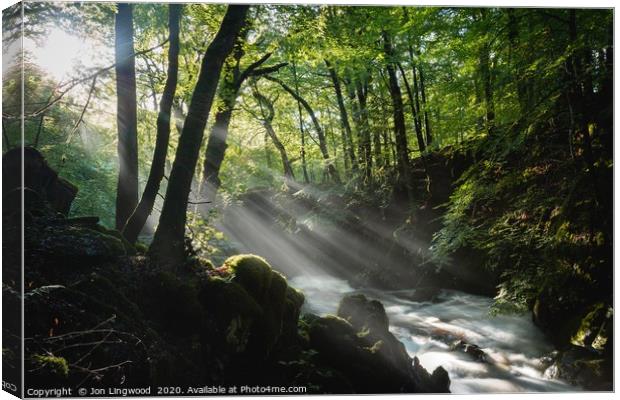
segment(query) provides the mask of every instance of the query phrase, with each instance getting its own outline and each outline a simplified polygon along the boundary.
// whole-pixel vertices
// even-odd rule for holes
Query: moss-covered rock
[[[598,303],[593,306],[590,309],[582,320],[577,332],[572,336],[571,341],[573,344],[581,346],[591,346],[597,350],[603,350],[608,340],[608,336],[605,328],[611,322],[611,310],[603,303]]]
[[[98,224],[92,228],[108,236],[111,236],[117,239],[121,242],[123,249],[124,255],[133,255],[137,254],[136,248],[116,229],[108,229]]]
[[[198,296],[198,283],[189,279],[183,279],[170,272],[160,271],[143,276],[143,281],[140,287],[140,297],[138,301],[141,309],[149,319],[153,321],[164,331],[179,336],[186,337],[200,332],[202,317],[202,306]]]
[[[555,346],[559,348],[566,348],[570,343],[572,338],[577,332],[581,326],[581,322],[587,313],[587,309],[584,309],[584,304],[577,304],[571,300],[570,296],[562,295],[561,290],[558,286],[550,286],[541,291],[535,301],[532,308],[532,314],[533,322],[547,334]]]
[[[234,275],[233,280],[241,285],[260,303],[264,302],[271,284],[272,275],[272,270],[269,264],[261,257],[253,255],[243,254],[245,255],[237,255],[229,258],[224,262],[224,266],[228,267]]]
[[[551,378],[562,379],[587,390],[600,391],[609,391],[613,390],[613,359],[610,357],[605,357],[600,352],[580,346],[571,345],[568,349],[560,352],[554,362],[547,370],[545,374]]]
[[[304,300],[302,294],[288,286],[286,279],[279,272],[272,270],[271,266],[262,258],[254,255],[239,255],[228,258],[221,268],[229,271],[226,278],[211,277],[204,283],[200,296],[201,302],[205,308],[206,317],[209,321],[209,328],[214,334],[215,342],[223,343],[234,354],[245,354],[258,359],[266,359],[278,342],[297,335],[297,323],[301,306]]]
[[[289,338],[297,336],[301,308],[305,300],[303,293],[296,289],[289,286],[287,286],[283,313],[282,318],[282,336]]]
[[[362,294],[353,294],[345,297],[341,300],[337,314],[341,317],[347,319],[358,331],[368,329],[377,332],[387,332],[389,327],[389,321],[383,306],[379,301],[373,300],[369,300]]]
[[[338,311],[338,316],[329,315],[321,318],[310,318],[308,334],[311,348],[316,350],[318,359],[327,366],[340,372],[357,393],[444,392],[449,392],[449,378],[440,370],[432,375],[421,367],[414,368],[403,344],[397,340],[395,336],[389,332],[389,322],[383,306],[380,302],[368,299],[360,294],[346,296],[341,302]]]
[[[31,236],[30,239],[40,239],[39,243],[32,243],[36,245],[33,250],[50,258],[60,259],[64,260],[90,258],[104,260],[112,259],[125,254],[125,250],[121,240],[116,237],[86,227],[60,224],[45,227],[39,234],[41,235]]]
[[[205,328],[204,336],[206,340],[226,351],[236,354],[245,352],[250,336],[250,330],[255,321],[261,317],[263,312],[262,308],[242,286],[235,282],[226,281],[219,278],[211,278],[205,283],[200,292],[199,298],[205,309],[206,317],[210,323]]]

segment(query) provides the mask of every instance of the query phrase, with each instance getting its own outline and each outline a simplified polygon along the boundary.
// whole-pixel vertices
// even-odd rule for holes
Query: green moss
[[[218,278],[210,278],[203,287],[200,297],[202,304],[206,307],[206,311],[216,315],[224,319],[226,323],[236,315],[244,317],[256,317],[262,315],[262,308],[255,300],[242,286],[235,282],[231,282]]]
[[[580,325],[575,334],[572,336],[571,341],[574,345],[586,346],[593,345],[596,341],[597,345],[606,343],[606,338],[598,338],[600,329],[607,313],[607,309],[603,303],[599,303],[594,305],[581,321]]]
[[[382,348],[384,343],[382,340],[377,340],[373,345],[369,347],[365,347],[364,349],[368,351],[372,354],[375,354],[379,352]]]
[[[200,300],[205,310],[207,318],[213,323],[212,330],[216,342],[235,353],[245,352],[254,323],[263,317],[263,309],[247,291],[238,283],[218,278],[210,278],[204,285],[200,294]]]
[[[296,289],[289,286],[286,292],[286,301],[289,306],[296,309],[300,309],[305,301],[305,297],[303,293]]]
[[[271,266],[262,258],[257,255],[237,255],[229,258],[224,262],[224,266],[226,266],[233,272],[234,276],[233,280],[242,285],[260,304],[266,299],[268,289],[270,288],[272,276],[273,276]]]
[[[125,238],[118,230],[112,229],[108,229],[100,225],[96,225],[95,229],[100,232],[107,236],[115,238],[119,240],[122,247],[122,252],[127,255],[136,255],[136,248],[128,241]]]
[[[35,354],[33,357],[33,361],[39,368],[48,370],[52,374],[64,377],[67,377],[69,373],[69,366],[67,361],[65,358],[48,355]]]
[[[141,242],[136,242],[135,247],[137,253],[140,254],[146,254],[148,250],[148,246],[145,244]]]
[[[284,277],[280,274],[276,272],[271,272],[270,285],[268,289],[266,302],[262,306],[264,314],[255,333],[256,344],[259,344],[260,352],[265,354],[269,352],[278,340],[282,332],[283,322],[283,318],[285,307],[285,296],[288,285]]]

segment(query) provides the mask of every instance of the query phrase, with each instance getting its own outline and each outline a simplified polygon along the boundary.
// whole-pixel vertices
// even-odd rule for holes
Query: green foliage
[[[500,282],[494,312],[523,312],[531,308],[543,289],[556,288],[565,294],[562,301],[575,307],[582,307],[586,290],[596,291],[598,277],[604,267],[607,255],[604,249],[602,227],[593,227],[590,213],[593,200],[591,191],[587,190],[587,171],[575,171],[573,161],[568,156],[566,148],[553,146],[555,132],[523,133],[517,130],[503,132],[496,137],[479,141],[479,154],[489,154],[469,168],[460,178],[447,206],[447,210],[443,217],[443,228],[434,235],[433,257],[436,263],[459,263],[452,255],[465,248],[479,250],[484,256],[484,266],[495,272]],[[567,293],[568,286],[584,286],[580,290]]]
[[[67,377],[69,373],[69,367],[68,363],[66,359],[62,357],[58,357],[51,355],[34,354],[33,357],[33,361],[39,368],[46,369],[49,373],[57,375],[61,377]]]

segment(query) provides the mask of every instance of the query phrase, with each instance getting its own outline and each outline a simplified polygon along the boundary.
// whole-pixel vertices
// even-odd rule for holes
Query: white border
[[[424,0],[420,1],[408,0],[397,1],[393,0],[322,0],[306,1],[284,0],[263,1],[223,0],[196,1],[186,0],[173,0],[169,2],[190,3],[200,2],[225,4],[240,3],[287,4],[331,4],[354,5],[377,5],[446,6],[461,6],[528,7],[571,8],[614,8],[614,43],[619,43],[618,32],[615,28],[616,14],[615,6],[616,2],[612,0],[546,0],[542,1],[530,0],[515,1],[481,0],[474,1],[470,0]],[[450,394],[466,400],[477,399],[480,395],[485,399],[513,400],[525,397],[529,399],[582,399],[587,396],[588,400],[615,398],[613,393],[600,393],[586,392],[565,394],[553,393],[517,394],[490,394],[460,395]],[[618,50],[614,49],[614,116],[618,115],[619,106],[615,101],[615,95],[618,83],[615,78],[618,66],[616,62]],[[344,396],[321,396],[321,398],[351,400],[360,396],[346,395]],[[372,397],[379,399],[402,399],[404,395],[381,395]],[[16,3],[16,0],[0,0],[0,7],[3,9]],[[617,185],[616,176],[614,168],[614,200],[619,198],[620,190]],[[619,375],[617,366],[615,362],[616,349],[614,349],[614,381],[617,385]],[[15,397],[1,390],[0,400],[14,399]],[[423,399],[435,398],[439,395],[407,395]],[[614,157],[618,152],[620,145],[619,140],[614,140]],[[259,396],[263,399],[282,399],[282,396]],[[123,1],[140,3],[149,2],[148,0],[123,0]],[[248,399],[255,396],[235,396],[234,399]],[[614,117],[614,132],[619,127],[618,120]],[[614,213],[614,228],[619,220],[618,214]],[[614,293],[618,276],[617,272],[614,277]],[[80,0],[84,2],[97,2],[97,0]],[[286,398],[299,398],[299,396],[283,396]],[[619,242],[615,237],[614,248]],[[160,397],[164,399],[174,399],[174,397]],[[614,271],[616,265],[614,256]],[[614,297],[614,309],[616,302]]]

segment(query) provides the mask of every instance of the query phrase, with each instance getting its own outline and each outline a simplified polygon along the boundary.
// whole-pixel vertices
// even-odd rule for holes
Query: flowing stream
[[[360,292],[383,303],[390,320],[391,331],[405,346],[411,357],[417,356],[429,372],[440,365],[447,370],[451,379],[451,392],[456,393],[475,393],[575,391],[580,389],[564,382],[547,378],[544,373],[545,367],[542,358],[554,349],[532,321],[530,315],[509,315],[489,316],[492,299],[456,291],[441,291],[434,302],[418,302],[406,299],[413,291],[395,291],[355,290],[344,280],[325,275],[321,276],[297,276],[291,280],[291,285],[303,291],[306,297],[305,311],[321,315],[334,314],[341,299],[346,293]],[[476,361],[471,355],[451,349],[451,343],[459,340],[479,346],[486,355],[486,362]]]

